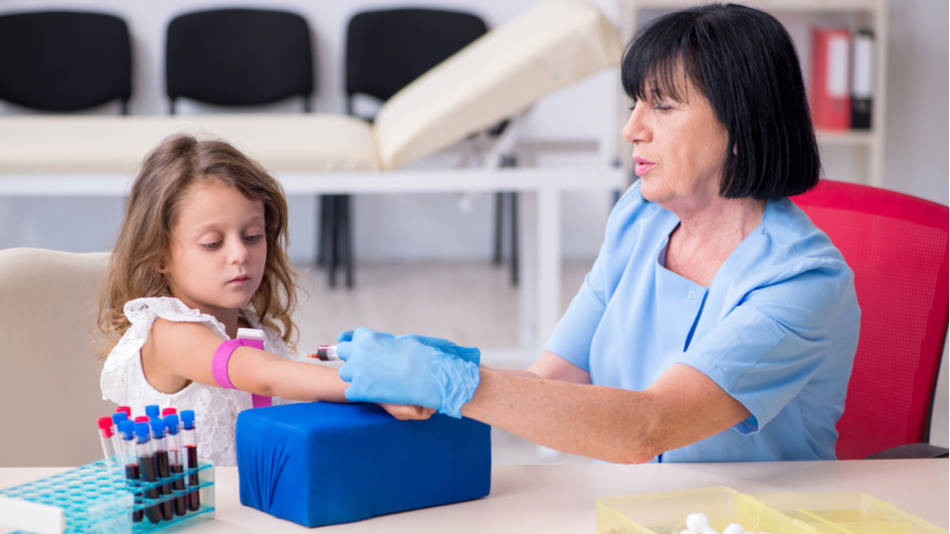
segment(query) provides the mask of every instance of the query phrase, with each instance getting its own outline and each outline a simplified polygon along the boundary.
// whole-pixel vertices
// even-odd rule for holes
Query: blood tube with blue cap
[[[149,419],[160,416],[160,409],[158,405],[145,405],[145,415],[149,417]]]
[[[134,431],[137,439],[136,444],[136,455],[138,462],[140,479],[147,484],[157,480],[152,444],[150,440],[150,431],[149,424],[145,422],[140,422],[135,424]],[[155,505],[146,508],[146,515],[151,523],[159,523],[162,514],[159,505]],[[146,491],[145,495],[150,498],[154,499],[158,497],[158,488],[153,488]]]
[[[177,414],[168,414],[164,418],[166,428],[168,452],[169,469],[171,476],[176,477],[172,484],[174,490],[180,491],[185,489],[185,483],[184,478],[181,474],[183,473],[183,466],[181,450],[181,442],[179,432],[179,418]],[[187,512],[187,504],[184,496],[175,497],[174,504],[174,510],[177,515],[185,515]]]
[[[127,415],[123,412],[117,412],[112,414],[111,418],[113,422],[114,432],[113,438],[114,446],[117,455],[121,458],[124,452],[123,448],[122,438],[119,424],[123,421],[128,419]]]
[[[155,417],[150,422],[152,432],[153,454],[157,477],[164,479],[169,478],[169,462],[165,434],[165,427],[164,422],[160,417]],[[172,500],[166,500],[160,504],[161,511],[164,519],[169,520],[173,518]],[[169,496],[172,492],[170,483],[165,483],[160,486],[160,494]]]
[[[193,410],[181,410],[180,415],[182,424],[181,437],[183,448],[185,452],[185,469],[191,470],[198,468],[198,460],[195,431],[195,415]],[[200,496],[197,490],[190,492],[187,496],[188,508],[193,511],[200,509]],[[188,486],[193,486],[197,487],[199,484],[199,477],[197,473],[188,474]]]
[[[134,422],[130,420],[126,419],[119,422],[119,434],[123,442],[120,455],[125,466],[124,470],[126,478],[136,484],[139,479],[139,468],[136,455],[135,447]],[[136,510],[132,512],[132,518],[133,522],[140,522],[143,518],[143,510]],[[141,493],[134,493],[136,504],[141,503]]]

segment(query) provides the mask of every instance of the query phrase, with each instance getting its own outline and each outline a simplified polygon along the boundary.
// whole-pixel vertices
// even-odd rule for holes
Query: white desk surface
[[[851,491],[868,493],[944,528],[948,526],[948,460],[885,460],[711,464],[651,464],[635,466],[600,464],[494,466],[490,496],[478,500],[382,516],[353,523],[322,527],[318,533],[395,533],[460,532],[523,533],[527,532],[570,533],[593,532],[596,527],[595,498],[600,497],[723,485],[745,492],[810,491]],[[189,526],[185,531],[197,533],[208,532],[309,532],[306,528],[241,505],[238,498],[238,480],[236,467],[215,468],[216,519]],[[0,468],[0,487],[15,485],[60,472],[62,468]]]

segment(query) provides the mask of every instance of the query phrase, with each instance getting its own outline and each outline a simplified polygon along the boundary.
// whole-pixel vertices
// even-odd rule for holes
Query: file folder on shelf
[[[851,80],[852,88],[851,95],[852,105],[851,128],[867,130],[871,128],[874,79],[874,34],[867,29],[856,32],[853,37],[852,52],[852,73]]]
[[[849,76],[851,69],[850,53],[851,43],[851,35],[849,29],[839,28],[812,28],[811,101],[812,115],[814,126],[819,129],[839,131],[851,128],[851,92]]]

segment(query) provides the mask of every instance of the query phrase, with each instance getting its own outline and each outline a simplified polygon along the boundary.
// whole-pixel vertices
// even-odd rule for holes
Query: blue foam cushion
[[[236,441],[241,503],[271,514],[309,527],[354,521],[378,515],[478,498],[489,494],[491,463],[490,427],[470,419],[455,419],[437,414],[427,421],[398,421],[375,405],[314,402],[283,405],[242,411],[236,420]]]

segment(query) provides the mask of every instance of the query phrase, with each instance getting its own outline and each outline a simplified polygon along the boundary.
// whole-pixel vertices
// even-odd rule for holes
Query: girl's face
[[[678,102],[654,89],[649,92],[649,97],[636,103],[622,132],[625,139],[634,145],[633,153],[635,172],[641,179],[641,191],[645,199],[656,202],[676,214],[699,208],[718,197],[728,141],[728,134],[725,127],[718,119],[708,100],[690,83],[686,82],[677,92],[683,96],[683,102]]]
[[[180,299],[187,305],[220,318],[232,314],[249,302],[260,285],[266,264],[265,211],[261,200],[251,200],[235,189],[215,180],[195,187],[187,192],[180,206],[178,217],[173,226],[169,253],[162,271],[166,276],[173,296]]]

